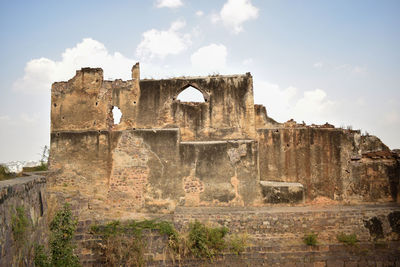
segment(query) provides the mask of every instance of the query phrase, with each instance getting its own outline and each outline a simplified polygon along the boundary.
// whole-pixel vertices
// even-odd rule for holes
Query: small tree
[[[45,168],[46,169],[47,169],[49,154],[49,148],[46,144],[43,148],[43,150],[41,155],[40,164],[41,162],[41,167]]]
[[[50,224],[50,243],[49,241],[50,256],[47,256],[44,251],[43,247],[39,246],[36,248],[35,259],[35,264],[42,267],[46,266],[69,267],[76,267],[81,266],[78,258],[74,253],[74,249],[75,247],[72,242],[77,225],[77,220],[73,217],[69,204],[65,204],[62,209],[57,212],[54,218]]]

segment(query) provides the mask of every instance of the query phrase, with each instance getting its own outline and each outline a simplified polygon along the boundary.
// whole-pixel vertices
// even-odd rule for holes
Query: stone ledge
[[[295,183],[288,182],[266,181],[260,181],[261,188],[263,197],[264,203],[271,203],[275,204],[278,203],[305,203],[305,194],[303,185],[299,183],[293,182]]]
[[[28,191],[32,188],[33,188],[35,184],[39,184],[46,183],[46,179],[44,176],[38,175],[32,175],[30,176],[20,177],[2,181],[0,181],[0,204],[4,202],[7,199],[16,195],[23,194],[23,192]]]

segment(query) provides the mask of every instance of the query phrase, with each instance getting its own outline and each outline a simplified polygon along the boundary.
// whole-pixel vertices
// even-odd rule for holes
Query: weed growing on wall
[[[357,244],[357,242],[359,242],[355,233],[351,234],[339,233],[341,234],[337,235],[337,240],[340,242],[350,246],[353,246]]]
[[[125,223],[122,223],[118,221],[113,221],[103,226],[93,225],[91,228],[91,233],[100,235],[103,239],[105,244],[102,249],[107,263],[112,266],[142,266],[145,264],[144,251],[146,243],[142,236],[142,232],[146,229],[153,230],[159,230],[161,234],[167,235],[169,239],[169,247],[178,252],[179,247],[179,235],[172,224],[165,221],[146,220],[142,221],[129,221]]]
[[[229,237],[229,245],[230,251],[234,252],[237,256],[238,255],[244,251],[249,244],[249,237],[247,233],[242,233],[244,234],[234,234]]]
[[[56,213],[50,225],[49,255],[47,254],[42,246],[36,246],[35,251],[35,265],[42,267],[54,266],[67,267],[76,267],[80,266],[78,257],[74,253],[74,249],[75,247],[72,242],[77,226],[77,221],[73,216],[69,205],[65,204],[61,210]]]
[[[187,231],[180,233],[176,230],[172,223],[165,221],[146,220],[142,221],[129,221],[122,223],[118,221],[113,221],[104,225],[93,225],[90,232],[97,235],[103,240],[99,246],[108,265],[113,266],[141,266],[145,265],[145,259],[144,255],[147,243],[144,241],[143,230],[157,230],[162,234],[168,236],[168,246],[173,252],[173,258],[178,255],[178,259],[182,259],[187,255],[191,255],[198,258],[213,260],[215,256],[223,252],[223,250],[228,249],[238,255],[243,252],[248,245],[248,234],[236,234],[226,237],[229,229],[225,227],[210,227],[198,221],[190,223]]]
[[[193,222],[195,223],[190,223],[189,228],[189,235],[188,244],[190,252],[196,257],[201,258],[207,258],[212,260],[215,256],[217,254],[221,252],[226,248],[227,244],[224,238],[228,232],[228,228],[224,227],[214,227],[216,228],[209,227],[203,224],[198,221]]]
[[[317,245],[317,237],[318,235],[316,233],[312,232],[313,233],[309,233],[304,236],[303,240],[305,244],[309,246],[313,246]]]
[[[25,172],[30,172],[43,171],[47,171],[48,169],[49,148],[46,144],[43,148],[41,154],[40,152],[41,157],[40,161],[40,165],[32,167],[24,167],[23,170]]]
[[[3,180],[9,179],[14,177],[14,175],[13,174],[9,172],[8,168],[6,166],[0,165],[0,181]]]
[[[29,225],[29,221],[26,215],[25,216],[25,211],[24,207],[20,206],[18,206],[17,208],[16,206],[16,211],[12,216],[12,228],[13,238],[16,244],[19,248],[25,243],[27,236],[27,232]]]
[[[133,236],[119,234],[117,235],[109,236],[106,241],[104,249],[104,253],[106,260],[107,265],[112,266],[144,266],[145,263],[144,252],[145,247],[141,238]]]

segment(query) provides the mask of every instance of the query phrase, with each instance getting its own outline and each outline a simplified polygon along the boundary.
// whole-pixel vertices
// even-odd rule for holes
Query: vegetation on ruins
[[[216,255],[224,250],[228,246],[224,238],[230,229],[223,227],[209,227],[205,225],[198,221],[189,224],[189,230],[188,247],[190,251],[195,257],[200,258],[207,258],[212,260]]]
[[[24,167],[23,170],[25,172],[45,171],[49,170],[48,169],[48,163],[49,151],[49,147],[46,145],[45,145],[41,154],[40,165],[32,167]]]
[[[25,210],[23,206],[18,206],[17,208],[16,206],[16,211],[17,212],[12,215],[12,228],[13,238],[16,244],[19,248],[24,244],[27,236],[26,233],[28,229],[29,225],[29,221],[26,215],[25,214]]]
[[[13,177],[15,176],[11,173],[9,171],[7,167],[3,165],[0,165],[0,181],[3,180],[5,180]]]
[[[35,265],[41,267],[59,266],[64,267],[76,267],[80,266],[79,259],[74,253],[74,249],[75,247],[72,242],[77,226],[77,221],[72,214],[69,204],[67,203],[56,213],[50,225],[50,230],[49,251],[47,254],[43,246],[39,245],[35,246]]]
[[[234,252],[236,255],[240,255],[241,253],[245,251],[246,247],[250,246],[249,245],[249,237],[247,233],[243,233],[241,234],[232,234],[229,239],[229,245],[230,251]]]
[[[91,233],[100,235],[104,242],[102,248],[107,264],[114,266],[143,266],[145,262],[144,254],[144,250],[146,246],[146,243],[142,235],[144,230],[159,230],[161,234],[167,235],[169,239],[168,245],[175,251],[178,251],[179,234],[171,223],[164,221],[149,220],[139,221],[132,221],[134,220],[123,223],[117,221],[113,221],[103,226],[93,225],[91,228]]]
[[[42,171],[46,171],[48,170],[48,166],[47,163],[43,163],[43,161],[40,165],[32,167],[25,167],[23,168],[23,172],[33,172]]]
[[[357,244],[357,242],[359,242],[355,233],[351,234],[350,234],[341,233],[337,235],[337,240],[340,242],[350,246],[353,246]]]
[[[304,243],[309,246],[313,246],[317,245],[317,240],[318,234],[317,234],[313,232],[306,234],[303,239]]]
[[[227,237],[229,229],[225,227],[212,227],[197,221],[190,223],[187,231],[179,233],[172,223],[166,221],[148,220],[142,221],[128,221],[124,223],[117,221],[113,221],[104,225],[93,225],[90,232],[97,235],[103,240],[99,246],[105,259],[107,264],[114,266],[143,266],[146,260],[144,256],[145,250],[147,245],[143,233],[146,230],[157,230],[159,233],[168,237],[168,247],[172,253],[172,258],[182,259],[186,256],[190,256],[212,260],[220,253],[227,248],[232,252],[238,255],[245,250],[248,245],[248,236],[245,234],[237,234]]]

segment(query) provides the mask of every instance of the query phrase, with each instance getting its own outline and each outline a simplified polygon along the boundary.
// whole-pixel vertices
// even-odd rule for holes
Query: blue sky
[[[158,78],[188,75],[229,74],[251,72],[254,79],[255,102],[265,105],[270,116],[281,122],[294,118],[299,122],[304,121],[309,124],[330,122],[338,127],[351,125],[355,129],[361,129],[379,137],[392,148],[400,148],[400,48],[400,1],[371,1],[365,0],[309,1],[223,0],[203,1],[181,0],[117,1],[0,1],[0,28],[1,32],[0,53],[0,161],[38,159],[42,147],[49,143],[49,133],[50,87],[52,82],[71,79],[76,69],[83,67],[103,67],[106,79],[129,78],[131,64],[140,60],[142,77]]]

